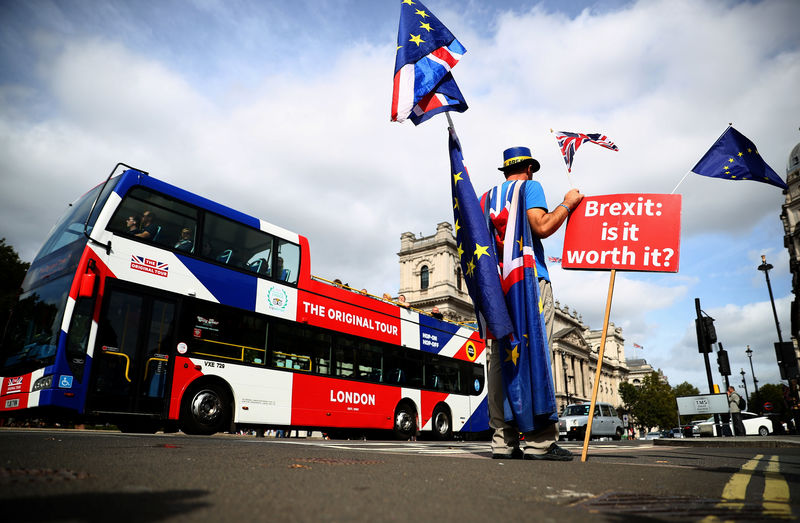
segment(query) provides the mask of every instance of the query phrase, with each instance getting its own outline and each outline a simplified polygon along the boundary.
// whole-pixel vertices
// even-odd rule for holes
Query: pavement
[[[710,437],[674,438],[661,438],[652,440],[653,444],[657,446],[686,447],[713,447],[720,448],[724,447],[739,448],[785,448],[800,447],[800,435],[771,435],[769,436]]]

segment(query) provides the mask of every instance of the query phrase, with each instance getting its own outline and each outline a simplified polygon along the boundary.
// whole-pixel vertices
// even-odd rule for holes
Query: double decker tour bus
[[[308,239],[153,178],[146,172],[119,163],[102,183],[75,202],[50,233],[24,279],[21,294],[0,346],[0,417],[71,415],[75,419],[110,421],[124,431],[146,432],[179,428],[189,434],[208,434],[239,428],[388,429],[404,438],[428,430],[440,438],[450,438],[454,432],[476,432],[489,428],[484,381],[485,345],[476,331],[368,296],[311,276]]]

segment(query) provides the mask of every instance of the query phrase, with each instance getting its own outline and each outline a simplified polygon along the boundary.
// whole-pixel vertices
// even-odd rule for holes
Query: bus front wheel
[[[394,432],[399,439],[408,439],[416,434],[416,413],[407,403],[402,403],[396,408],[394,419]]]
[[[227,393],[220,385],[209,383],[191,389],[184,397],[181,415],[181,429],[187,434],[209,435],[223,430],[227,427],[230,417],[230,404]]]

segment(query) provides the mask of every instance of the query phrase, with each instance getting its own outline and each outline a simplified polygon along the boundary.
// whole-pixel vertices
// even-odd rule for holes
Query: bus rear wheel
[[[452,419],[447,409],[442,406],[437,406],[432,417],[432,423],[434,435],[437,440],[451,440],[453,435]]]
[[[394,417],[394,434],[400,439],[408,439],[415,435],[416,435],[416,412],[406,403],[401,403],[396,409]]]
[[[230,418],[230,403],[227,392],[217,384],[209,383],[191,389],[184,397],[181,413],[181,428],[185,434],[209,435],[224,430],[228,425]]]

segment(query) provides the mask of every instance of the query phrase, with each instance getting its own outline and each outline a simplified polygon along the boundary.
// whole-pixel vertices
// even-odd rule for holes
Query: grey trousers
[[[524,434],[524,441],[520,443],[518,430],[504,421],[503,401],[504,395],[501,370],[502,356],[500,347],[496,340],[490,340],[487,350],[487,392],[489,412],[489,424],[493,431],[491,446],[493,454],[510,454],[522,444],[522,449],[525,454],[543,454],[558,438],[558,425],[555,423],[541,430]],[[548,345],[552,345],[552,337],[554,313],[553,295],[550,283],[544,280],[539,280],[539,291],[543,306]]]

